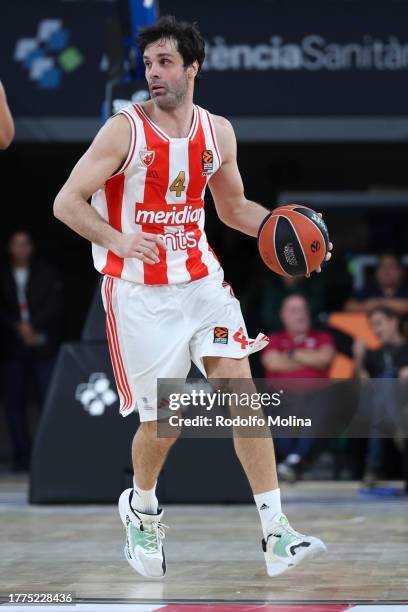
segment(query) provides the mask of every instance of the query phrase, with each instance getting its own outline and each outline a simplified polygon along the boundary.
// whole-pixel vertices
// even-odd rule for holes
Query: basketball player
[[[119,512],[126,531],[125,556],[132,567],[145,577],[162,577],[165,572],[163,510],[159,508],[155,490],[157,479],[170,448],[177,438],[157,438],[156,378],[186,378],[192,360],[206,377],[221,379],[252,379],[247,355],[265,347],[268,339],[260,333],[255,340],[248,339],[239,303],[224,280],[220,263],[208,243],[204,229],[204,192],[208,182],[220,218],[226,225],[254,237],[268,210],[246,199],[236,159],[236,139],[230,122],[193,104],[193,92],[204,58],[204,40],[194,25],[163,16],[157,23],[142,30],[139,38],[151,99],[143,104],[130,105],[108,121],[73,170],[54,203],[55,216],[91,242],[96,269],[103,275],[102,293],[107,316],[107,334],[120,400],[120,412],[124,417],[137,408],[141,422],[132,445],[134,487],[123,492],[119,501]],[[282,512],[271,436],[260,438],[234,437],[234,446],[250,483],[261,520],[264,538],[262,544],[269,575],[274,577],[305,559],[325,550],[323,541],[295,532]],[[219,328],[223,328],[224,342],[216,342]],[[92,195],[92,207],[86,203]]]
[[[0,80],[0,149],[6,149],[11,143],[13,139],[14,135],[14,124],[12,116],[8,105],[5,90]]]

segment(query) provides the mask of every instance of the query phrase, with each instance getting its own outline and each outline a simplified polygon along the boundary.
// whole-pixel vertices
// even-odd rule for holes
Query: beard
[[[157,95],[150,89],[151,98],[155,105],[162,110],[169,111],[174,110],[180,106],[185,101],[188,89],[188,80],[186,75],[182,80],[169,86],[170,85],[165,85],[165,93]]]

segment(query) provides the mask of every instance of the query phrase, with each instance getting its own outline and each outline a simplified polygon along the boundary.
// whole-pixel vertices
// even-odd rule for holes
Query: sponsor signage
[[[197,21],[206,41],[207,58],[203,67],[201,86],[197,89],[196,102],[214,112],[231,117],[270,117],[407,116],[408,90],[406,86],[408,74],[408,3],[393,3],[392,11],[386,2],[265,2],[250,3],[238,0],[232,4],[210,1],[203,3],[189,3],[178,0],[161,0],[160,5],[161,14],[171,13],[182,19]],[[101,115],[109,69],[109,61],[105,49],[106,19],[115,15],[116,4],[112,2],[38,2],[32,3],[16,0],[7,9],[7,19],[0,20],[1,59],[0,77],[5,84],[15,117],[97,117]],[[204,151],[202,160],[203,172],[211,172],[213,151]],[[124,93],[118,97],[116,110],[128,96]],[[143,89],[136,94],[143,97],[149,94]],[[108,108],[113,110],[113,99]]]

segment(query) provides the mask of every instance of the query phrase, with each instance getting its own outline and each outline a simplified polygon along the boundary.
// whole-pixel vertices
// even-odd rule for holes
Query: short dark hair
[[[184,21],[178,21],[173,15],[168,15],[160,18],[156,23],[141,28],[137,40],[142,55],[148,45],[162,39],[172,39],[176,41],[178,52],[182,55],[184,66],[187,67],[191,65],[197,60],[199,67],[196,77],[198,80],[205,57],[205,42],[198,28],[196,23],[191,23]]]
[[[397,319],[399,322],[400,318],[399,316],[392,308],[385,306],[377,306],[369,311],[368,315],[370,319],[374,314],[379,313],[385,316],[386,318],[391,319]]]

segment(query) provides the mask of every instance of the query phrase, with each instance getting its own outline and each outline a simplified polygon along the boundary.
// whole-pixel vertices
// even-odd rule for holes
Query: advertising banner
[[[408,4],[394,2],[390,11],[385,3],[331,3],[257,2],[252,5],[242,0],[233,3],[209,1],[205,3],[161,0],[159,14],[173,13],[179,18],[197,22],[205,38],[207,55],[202,74],[202,82],[196,92],[196,101],[215,113],[233,117],[400,117],[407,114],[408,102],[407,76],[408,72]],[[118,15],[115,2],[25,2],[17,0],[8,6],[7,13],[0,21],[0,76],[6,87],[15,117],[100,117],[109,70],[109,59],[106,52],[106,21]]]

